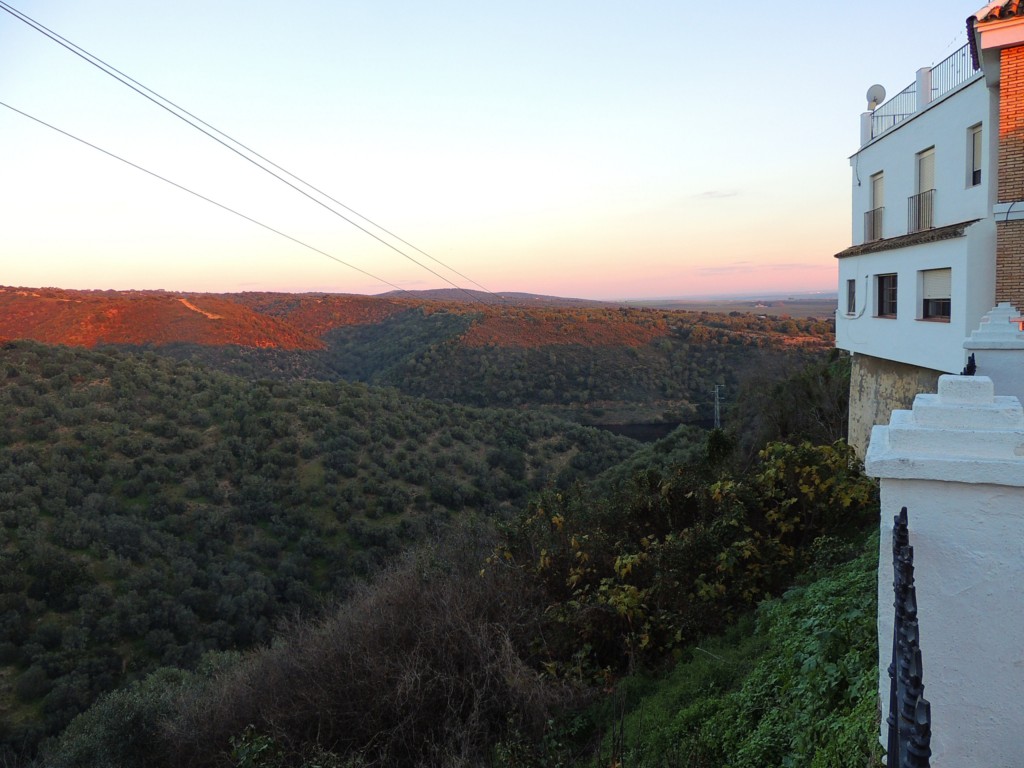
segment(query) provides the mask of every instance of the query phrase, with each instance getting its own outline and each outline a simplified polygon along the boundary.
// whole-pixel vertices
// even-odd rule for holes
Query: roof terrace
[[[969,45],[965,45],[937,65],[918,70],[916,81],[872,111],[862,113],[861,144],[866,144],[964,83],[974,78],[976,72]]]

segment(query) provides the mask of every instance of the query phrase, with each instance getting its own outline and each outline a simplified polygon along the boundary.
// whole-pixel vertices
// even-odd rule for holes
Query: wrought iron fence
[[[870,242],[883,238],[883,232],[884,207],[879,207],[864,213],[864,242]]]
[[[917,107],[917,88],[915,82],[874,110],[872,114],[872,137],[876,136],[898,124],[914,113]]]
[[[974,76],[975,71],[970,53],[969,45],[965,45],[938,64],[931,68],[932,99],[937,98],[970,79]]]
[[[889,702],[887,760],[888,768],[930,768],[931,715],[930,704],[923,696],[923,671],[917,610],[916,588],[914,584],[913,548],[909,543],[909,534],[907,508],[903,507],[894,520],[892,540],[892,552],[894,573],[895,613],[892,659],[888,672],[891,681]]]
[[[976,72],[970,53],[969,45],[965,45],[938,64],[931,68],[931,92],[928,102],[934,101],[941,96],[973,78]],[[913,115],[918,110],[918,101],[917,86],[915,82],[878,107],[872,114],[872,139]]]
[[[931,189],[908,198],[908,233],[918,232],[933,227],[933,210],[935,189]]]

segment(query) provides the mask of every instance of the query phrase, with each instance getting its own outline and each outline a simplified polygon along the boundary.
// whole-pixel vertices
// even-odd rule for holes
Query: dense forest
[[[444,523],[454,513],[497,514],[521,506],[531,491],[591,476],[631,455],[637,444],[624,438],[527,413],[447,406],[357,384],[310,382],[248,382],[156,355],[49,347],[27,342],[7,342],[0,357],[0,521],[4,540],[0,553],[0,696],[1,738],[19,745],[60,729],[100,693],[161,664],[193,666],[205,651],[243,648],[269,641],[276,623],[295,612],[313,609],[322,598],[344,596],[350,583]]]
[[[674,765],[864,766],[876,749],[873,550],[851,567],[844,565],[863,552],[863,532],[877,514],[875,490],[841,446],[771,444],[749,472],[727,468],[728,439],[714,433],[699,460],[664,473],[645,473],[607,497],[551,491],[497,529],[483,521],[456,524],[425,546],[395,561],[372,582],[317,619],[293,624],[271,645],[242,656],[209,655],[194,672],[167,667],[104,698],[43,749],[47,766],[399,766],[436,765],[557,766],[615,764],[630,753],[639,765],[664,765],[663,755],[675,753]],[[676,713],[659,704],[657,727],[643,726],[642,698],[673,658],[688,664],[705,652],[724,661],[720,666],[673,673],[663,686],[689,685]],[[789,589],[780,605],[765,601],[803,579],[808,597]],[[752,634],[749,617],[756,606],[758,626]],[[681,732],[677,711],[689,718]],[[706,639],[723,630],[725,640]]]
[[[235,296],[7,291],[0,298],[18,309],[15,337],[82,326],[82,313],[107,334],[91,343],[80,332],[67,347],[13,340],[0,348],[0,766],[242,766],[246,768],[412,766],[722,765],[862,766],[874,758],[874,711],[863,704],[874,683],[870,559],[863,538],[877,514],[876,490],[843,442],[849,362],[828,348],[828,325],[815,320],[587,306],[529,308],[312,295],[246,294]],[[645,445],[584,424],[644,420],[681,424],[665,438]],[[165,318],[170,310],[188,333],[122,335],[119,316]],[[688,424],[708,415],[708,394],[716,383],[728,387],[723,431]],[[195,329],[231,317],[235,344],[198,337]],[[241,343],[250,318],[265,344]],[[299,345],[271,341],[275,322]]]

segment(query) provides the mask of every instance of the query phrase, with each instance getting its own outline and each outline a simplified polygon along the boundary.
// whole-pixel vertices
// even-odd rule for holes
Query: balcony
[[[864,242],[870,242],[882,239],[883,235],[883,221],[884,207],[879,207],[864,213]]]
[[[866,143],[905,120],[935,100],[973,78],[975,74],[969,46],[965,45],[934,67],[919,70],[917,80],[870,113],[865,113],[864,118],[870,118],[870,127],[862,123],[862,143]]]
[[[914,233],[933,228],[934,224],[933,212],[934,208],[934,198],[935,190],[931,189],[908,198],[908,234]]]

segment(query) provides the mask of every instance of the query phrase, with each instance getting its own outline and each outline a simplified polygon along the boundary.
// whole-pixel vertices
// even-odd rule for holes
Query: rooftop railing
[[[932,100],[950,91],[973,77],[975,72],[969,47],[965,45],[938,64],[931,68]]]
[[[915,82],[876,109],[872,114],[872,138],[893,127],[914,113],[917,107],[917,87]]]
[[[871,113],[871,139],[897,125],[928,104],[973,78],[975,73],[969,47],[965,45],[938,64],[925,71],[924,81],[929,84],[924,93],[920,93],[918,87],[921,77],[913,83],[880,106]]]

